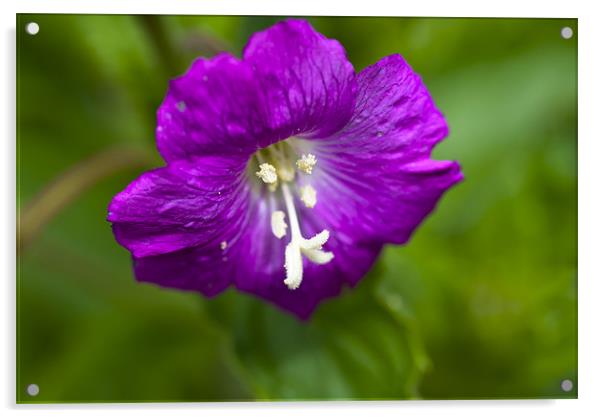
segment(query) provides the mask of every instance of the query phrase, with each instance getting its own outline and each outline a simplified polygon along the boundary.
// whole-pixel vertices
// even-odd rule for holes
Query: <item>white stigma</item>
[[[317,201],[317,193],[315,189],[310,185],[305,185],[299,189],[300,198],[307,208],[312,208],[316,205]]]
[[[314,166],[316,165],[317,161],[316,157],[312,154],[303,154],[301,158],[302,159],[297,160],[296,162],[297,168],[307,174],[311,174]]]
[[[287,184],[283,182],[282,190],[288,213],[291,229],[291,240],[285,250],[285,262],[286,276],[284,283],[292,290],[297,289],[301,284],[303,277],[303,266],[302,253],[309,260],[317,264],[325,264],[331,261],[334,257],[333,252],[326,252],[322,250],[322,246],[326,243],[329,237],[329,231],[324,230],[313,237],[309,239],[305,239],[301,234],[293,199]]]
[[[285,213],[279,210],[273,212],[271,218],[271,226],[272,232],[275,237],[279,239],[283,238],[286,234],[286,230],[288,226],[285,221]]]
[[[285,252],[285,262],[286,278],[284,282],[290,290],[294,290],[298,288],[302,282],[303,272],[303,263],[299,245],[295,242],[291,241],[286,247]]]
[[[260,171],[255,173],[264,183],[269,184],[273,184],[277,182],[278,178],[276,171],[276,168],[272,165],[268,163],[263,163],[259,165]]]
[[[300,244],[301,252],[311,261],[317,264],[325,264],[329,262],[334,258],[334,254],[331,252],[326,252],[322,251],[322,247],[327,241],[329,237],[329,230],[324,230],[313,237],[309,239],[303,239]]]

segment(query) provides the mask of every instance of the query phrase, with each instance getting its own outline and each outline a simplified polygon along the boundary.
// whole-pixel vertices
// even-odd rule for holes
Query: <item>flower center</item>
[[[287,233],[288,226],[285,219],[287,215],[290,225],[290,240],[285,249],[285,265],[286,276],[284,282],[290,290],[298,289],[303,279],[303,256],[313,263],[320,264],[326,264],[334,258],[334,253],[321,250],[323,246],[327,241],[330,234],[327,229],[306,240],[302,234],[295,205],[293,190],[297,190],[299,198],[307,208],[313,208],[317,202],[317,191],[310,185],[309,177],[317,163],[316,157],[311,154],[299,154],[295,149],[294,145],[286,141],[282,141],[259,151],[255,155],[258,165],[258,170],[255,174],[274,194],[280,191],[286,212],[279,210],[274,211],[271,216],[271,227],[273,235],[278,239],[282,239]]]

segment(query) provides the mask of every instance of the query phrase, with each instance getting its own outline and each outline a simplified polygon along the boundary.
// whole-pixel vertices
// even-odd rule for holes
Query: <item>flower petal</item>
[[[338,295],[345,284],[354,285],[366,274],[378,256],[382,245],[377,243],[347,243],[332,236],[323,249],[337,253],[335,257],[329,264],[317,265],[304,259],[303,281],[298,289],[290,290],[285,284],[284,254],[286,246],[290,240],[290,232],[286,239],[278,240],[271,233],[270,214],[279,207],[273,195],[251,195],[248,213],[240,215],[241,222],[238,226],[238,233],[230,236],[226,246],[213,245],[201,245],[166,254],[138,258],[134,258],[134,268],[137,279],[143,282],[151,282],[164,287],[196,291],[212,297],[233,283],[240,291],[253,294],[273,303],[283,309],[293,313],[301,319],[308,319],[322,300]],[[314,235],[315,229],[313,223],[301,226],[308,235]]]
[[[407,241],[415,229],[432,210],[443,193],[463,177],[457,162],[430,160],[432,147],[448,134],[447,124],[420,79],[398,54],[384,58],[358,75],[359,86],[357,107],[349,124],[337,134],[313,144],[312,153],[316,154],[318,161],[311,179],[312,185],[317,191],[317,204],[313,210],[317,218],[322,219],[322,228],[329,228],[333,234],[345,233],[352,239],[370,239],[401,244]]]
[[[234,195],[227,200],[231,206],[215,208],[215,229],[220,231],[217,235],[205,234],[206,240],[195,244],[193,240],[187,241],[195,245],[163,254],[134,257],[134,271],[138,281],[154,283],[163,287],[200,292],[207,296],[213,296],[221,292],[231,284],[236,274],[247,276],[248,280],[264,272],[276,259],[270,255],[272,241],[281,242],[272,236],[269,241],[262,241],[264,232],[271,235],[269,219],[266,223],[264,216],[269,217],[270,212],[266,206],[274,202],[268,198],[274,196],[265,189],[252,191],[248,187],[248,179],[244,178],[242,183],[244,187],[234,191]],[[217,196],[204,195],[213,201]],[[256,237],[257,230],[261,232],[261,236]],[[268,260],[267,264],[262,264],[262,260]],[[284,268],[279,266],[283,274]]]
[[[249,67],[238,59],[226,53],[222,53],[210,59],[200,58],[195,61],[185,74],[171,81],[167,94],[157,113],[157,146],[164,159],[169,162],[209,154],[218,153],[222,155],[241,154],[249,155],[259,147],[269,145],[273,140],[270,132],[266,131],[267,123],[263,105],[259,103],[256,81]]]
[[[134,259],[134,272],[138,281],[154,283],[163,287],[200,292],[209,297],[216,295],[228,287],[231,282],[233,263],[228,262],[227,248],[214,244],[189,248],[171,253]]]
[[[201,244],[216,247],[234,233],[247,206],[248,183],[245,176],[246,159],[238,157],[222,157],[208,156],[188,161],[178,161],[167,166],[143,174],[114,198],[109,207],[108,220],[113,223],[113,231],[118,242],[132,252],[135,257],[144,257],[172,252]]]
[[[279,269],[266,271],[260,270],[253,273],[254,280],[249,280],[249,276],[243,276],[240,266],[235,277],[235,284],[240,290],[257,295],[294,314],[301,319],[308,319],[323,300],[339,295],[345,284],[353,286],[370,270],[382,248],[382,244],[374,243],[355,243],[351,246],[332,238],[325,248],[336,255],[333,260],[326,264],[317,265],[304,258],[303,280],[298,288],[294,290],[289,289],[283,282],[284,278],[284,271],[282,267],[284,263],[284,251],[276,259],[282,262],[278,264]],[[252,274],[248,270],[245,274]]]
[[[355,73],[353,67],[346,57],[343,47],[335,40],[328,39],[314,30],[307,21],[293,19],[280,22],[269,28],[252,36],[243,52],[243,58],[253,69],[257,78],[266,108],[270,111],[271,126],[283,138],[296,134],[306,137],[325,137],[335,132],[348,122],[353,110],[356,94]]]

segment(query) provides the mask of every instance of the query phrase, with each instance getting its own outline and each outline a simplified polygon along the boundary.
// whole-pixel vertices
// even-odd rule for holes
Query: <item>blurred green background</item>
[[[308,18],[325,35],[341,41],[357,71],[386,55],[400,52],[423,78],[449,123],[452,135],[435,150],[435,158],[460,160],[467,180],[450,191],[406,247],[388,246],[373,271],[352,291],[321,305],[310,323],[303,323],[263,302],[231,290],[214,299],[134,282],[128,252],[115,242],[105,217],[108,201],[142,171],[161,164],[154,143],[155,112],[167,88],[168,79],[184,72],[194,57],[228,50],[239,55],[249,35],[278,21],[275,17],[121,16],[19,15],[17,21],[18,208],[19,212],[17,402],[87,402],[322,399],[575,398],[577,394],[576,288],[577,284],[577,188],[576,179],[577,119],[577,20],[568,19]],[[39,22],[40,32],[32,37],[23,30],[28,21]],[[25,388],[37,383],[40,395],[29,397]],[[560,36],[566,25],[576,33],[570,40]],[[567,392],[560,385],[567,378],[574,384]]]

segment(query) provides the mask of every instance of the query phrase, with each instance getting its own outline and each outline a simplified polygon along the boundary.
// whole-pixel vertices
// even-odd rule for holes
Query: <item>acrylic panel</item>
[[[504,19],[498,18],[49,15],[17,15],[17,403],[341,400],[577,398],[577,19]]]

